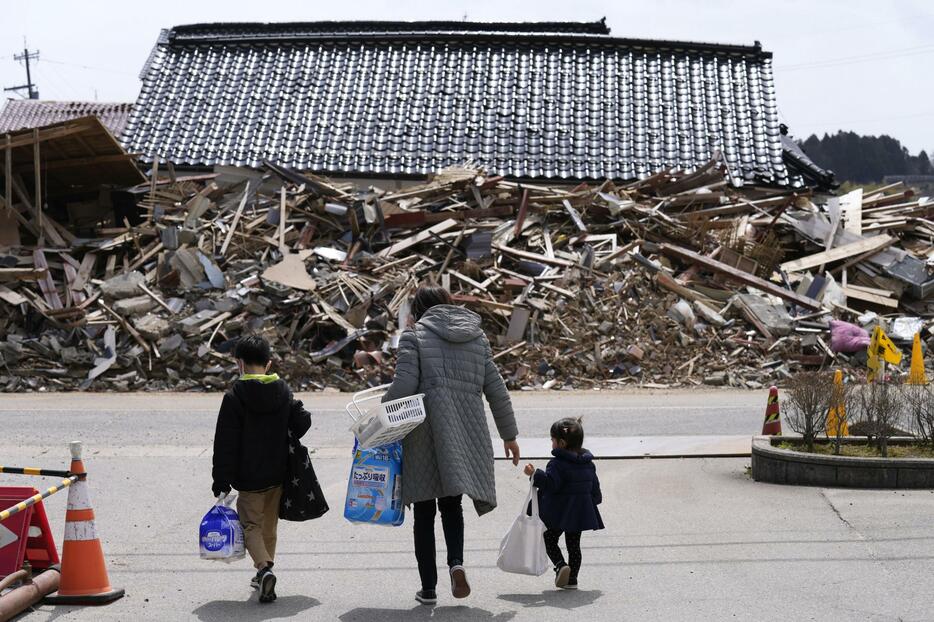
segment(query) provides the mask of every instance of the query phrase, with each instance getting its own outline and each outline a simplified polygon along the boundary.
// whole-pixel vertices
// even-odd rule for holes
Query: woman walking
[[[424,605],[436,603],[437,570],[434,526],[436,511],[440,511],[453,597],[464,599],[471,590],[464,569],[464,525],[461,501],[464,494],[472,499],[479,516],[491,511],[496,505],[492,447],[481,394],[486,396],[508,458],[518,465],[517,427],[508,391],[494,362],[490,345],[480,326],[480,316],[454,304],[449,293],[441,287],[421,287],[416,292],[412,308],[416,324],[402,333],[394,380],[383,402],[419,393],[425,393],[426,420],[403,440],[403,503],[414,506],[414,534],[415,552],[422,585],[415,598]]]

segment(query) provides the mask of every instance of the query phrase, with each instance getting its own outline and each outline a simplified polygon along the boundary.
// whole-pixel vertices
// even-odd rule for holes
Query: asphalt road
[[[607,530],[585,534],[580,591],[555,592],[548,579],[504,574],[494,566],[499,540],[519,510],[528,482],[509,463],[496,463],[499,509],[481,518],[467,509],[466,562],[475,593],[465,601],[455,601],[442,589],[438,608],[420,607],[412,598],[418,586],[409,527],[385,528],[351,525],[340,517],[349,459],[341,395],[309,396],[306,403],[318,415],[308,443],[319,451],[315,465],[333,510],[319,521],[282,524],[277,565],[279,601],[260,607],[247,584],[251,573],[247,561],[229,565],[197,559],[197,525],[210,504],[210,444],[218,395],[0,395],[0,464],[53,467],[67,465],[67,440],[84,439],[93,501],[113,584],[127,588],[127,598],[103,608],[42,607],[22,618],[28,622],[58,620],[340,620],[346,622],[566,620],[933,620],[934,586],[928,579],[934,569],[934,491],[899,492],[786,487],[753,483],[744,471],[749,459],[599,461],[605,500],[602,510]],[[583,413],[590,436],[754,433],[761,424],[765,394],[722,392],[631,394],[611,392],[578,394],[518,394],[516,400],[523,434],[545,436],[550,422],[559,415]],[[63,531],[64,493],[47,502],[57,540]],[[0,484],[23,484],[17,476],[0,475]]]
[[[0,394],[0,421],[4,422],[0,443],[33,446],[79,438],[85,440],[90,448],[103,451],[108,448],[139,444],[141,452],[155,445],[165,445],[181,452],[199,451],[210,446],[221,395],[217,393],[45,394],[38,393],[20,395]],[[767,395],[767,391],[691,390],[681,391],[516,392],[512,394],[521,437],[547,438],[551,422],[565,416],[583,416],[586,435],[596,436],[717,435],[754,434],[761,430]],[[307,444],[323,449],[347,447],[353,441],[348,429],[350,421],[344,409],[351,395],[338,393],[303,393],[298,396],[312,413],[312,427],[306,438]]]

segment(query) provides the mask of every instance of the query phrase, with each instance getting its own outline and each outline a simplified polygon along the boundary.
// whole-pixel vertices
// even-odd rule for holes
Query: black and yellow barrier
[[[79,475],[71,475],[63,480],[59,485],[50,487],[46,491],[39,493],[0,512],[0,522],[5,520],[32,506],[55,493],[70,486],[79,479]]]

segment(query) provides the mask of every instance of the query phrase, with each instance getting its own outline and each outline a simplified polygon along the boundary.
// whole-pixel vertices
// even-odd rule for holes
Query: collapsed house
[[[79,230],[68,211],[44,210],[19,169],[0,209],[15,221],[18,239],[0,244],[0,387],[6,390],[87,388],[120,390],[223,388],[236,373],[228,353],[240,334],[262,332],[280,357],[275,364],[300,388],[352,390],[390,378],[395,344],[408,319],[408,300],[420,282],[448,286],[456,300],[481,314],[497,360],[511,388],[656,387],[706,385],[756,388],[780,381],[796,370],[861,365],[860,352],[836,348],[830,326],[835,317],[868,326],[882,321],[901,340],[925,329],[930,320],[932,203],[900,184],[828,198],[834,180],[794,145],[778,122],[770,55],[759,47],[613,39],[604,24],[357,23],[195,25],[163,32],[142,72],[143,87],[122,139],[126,151],[97,155],[96,166],[126,164],[138,153],[151,171],[147,182],[110,190],[134,199],[135,220],[111,209]],[[25,132],[8,139],[21,151],[29,146]]]

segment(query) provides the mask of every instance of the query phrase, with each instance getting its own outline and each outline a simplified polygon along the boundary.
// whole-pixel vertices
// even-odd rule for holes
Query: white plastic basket
[[[347,404],[346,410],[353,421],[350,429],[356,437],[360,448],[367,449],[400,440],[425,420],[426,413],[423,402],[424,394],[418,394],[382,403],[372,401],[381,399],[390,385],[386,384],[359,392],[354,395],[351,403]]]

